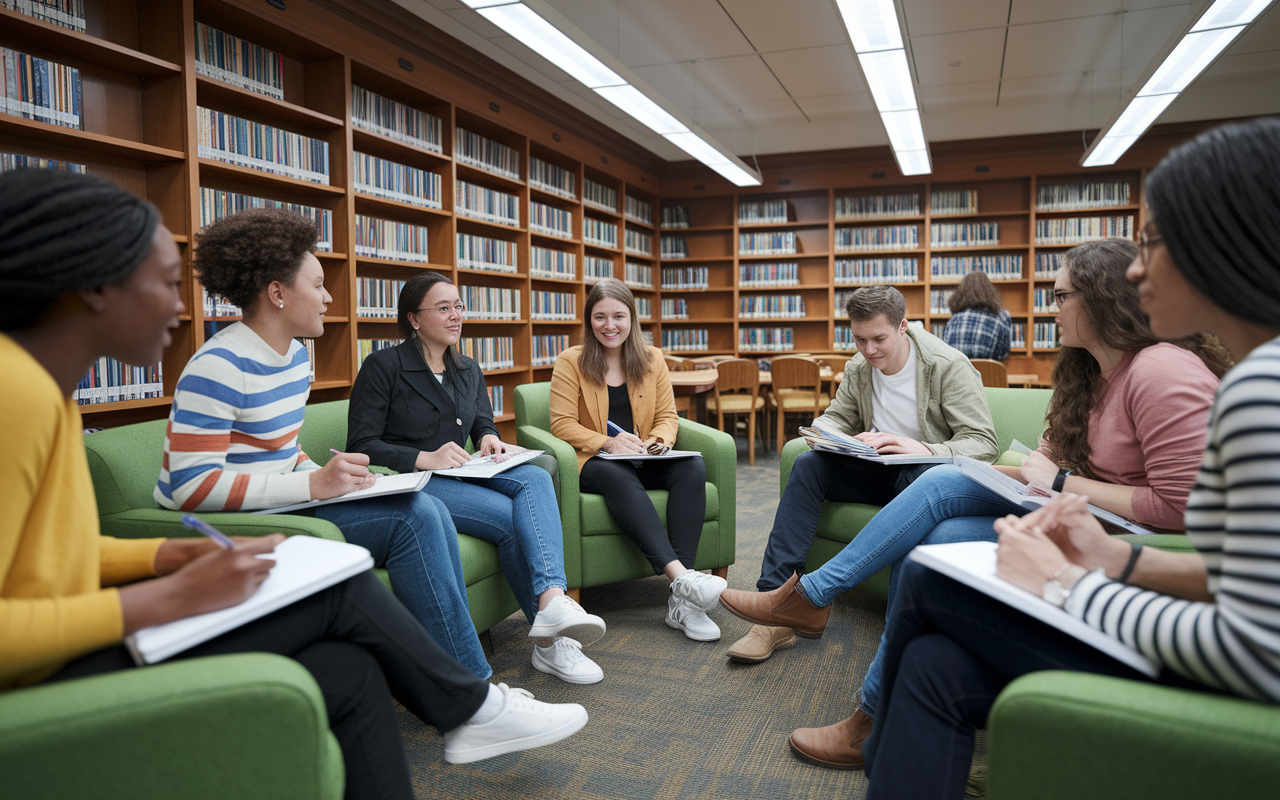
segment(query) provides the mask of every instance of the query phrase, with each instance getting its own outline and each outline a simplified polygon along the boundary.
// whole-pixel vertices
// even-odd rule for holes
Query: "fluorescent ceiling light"
[[[899,49],[857,55],[878,109],[881,113],[919,108],[915,96],[910,72],[904,50]]]
[[[1244,26],[1187,34],[1168,56],[1139,92],[1137,96],[1180,93],[1217,57],[1245,27]]]
[[[1192,27],[1190,33],[1220,27],[1226,27],[1250,24],[1270,4],[1271,0],[1217,0],[1202,16],[1196,25]]]
[[[1104,166],[1114,164],[1125,151],[1138,139],[1140,134],[1121,136],[1109,136],[1101,138],[1081,164],[1086,167]]]
[[[753,175],[732,162],[726,162],[719,164],[708,164],[710,168],[737,186],[741,187],[761,185],[761,181]]]
[[[629,84],[604,87],[595,89],[596,93],[655,132],[664,135],[671,133],[680,133],[690,131],[686,126],[648,97]]]
[[[478,8],[478,13],[589,88],[623,85],[627,82],[616,73],[528,7],[520,3]]]
[[[904,48],[893,0],[835,0],[848,29],[856,52],[861,53],[882,50]]]
[[[895,151],[895,156],[898,162],[899,168],[904,176],[927,174],[931,172],[930,160],[927,150],[915,150],[911,151]]]
[[[895,151],[906,151],[923,150],[927,147],[918,110],[912,110],[882,113],[881,117],[890,140],[891,146]]]
[[[692,132],[682,132],[684,133],[666,134],[665,138],[679,147],[694,158],[710,166],[722,163],[730,163],[728,158]]]
[[[1127,107],[1108,132],[1108,137],[1137,136],[1146,131],[1177,96],[1175,93],[1148,97],[1136,97]]]
[[[473,9],[477,9],[502,5],[509,5],[515,3],[517,0],[460,0],[466,5]]]

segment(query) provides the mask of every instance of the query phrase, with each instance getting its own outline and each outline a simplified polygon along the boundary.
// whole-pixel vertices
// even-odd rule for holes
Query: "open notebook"
[[[816,427],[803,427],[798,430],[811,448],[815,450],[840,454],[887,465],[940,464],[951,463],[954,458],[947,456],[912,454],[881,454],[873,447],[851,436],[838,432]]]
[[[335,497],[322,500],[316,500],[254,511],[255,514],[276,514],[325,505],[382,496],[420,491],[428,482],[433,473],[428,472],[414,472],[390,475],[379,475],[373,486],[369,488],[357,490]]]
[[[137,665],[157,663],[372,568],[374,563],[368,550],[356,545],[303,535],[288,537],[271,553],[261,557],[274,559],[276,563],[266,580],[250,598],[235,606],[140,630],[124,639]]]

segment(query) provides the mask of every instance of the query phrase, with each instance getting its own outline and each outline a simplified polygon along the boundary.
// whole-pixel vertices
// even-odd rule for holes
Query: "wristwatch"
[[[1066,478],[1074,472],[1064,468],[1060,468],[1053,482],[1052,487],[1053,491],[1061,493],[1064,487]]]
[[[1051,579],[1043,584],[1042,591],[1042,599],[1060,608],[1064,607],[1071,593],[1072,589],[1063,586],[1060,579],[1064,572],[1073,565],[1068,561],[1055,573]]]

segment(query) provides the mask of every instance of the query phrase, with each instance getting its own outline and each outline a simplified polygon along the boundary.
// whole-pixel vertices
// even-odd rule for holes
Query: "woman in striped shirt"
[[[1205,458],[1188,503],[1186,525],[1197,554],[1170,553],[1109,538],[1084,507],[1085,498],[1067,493],[1033,514],[999,520],[998,572],[1005,579],[1060,606],[1089,625],[1137,647],[1163,667],[1157,681],[1167,685],[1228,693],[1266,702],[1280,702],[1280,606],[1273,590],[1280,577],[1280,358],[1280,205],[1274,188],[1280,184],[1280,120],[1271,119],[1214,129],[1172,152],[1147,178],[1150,219],[1143,231],[1141,253],[1129,269],[1155,333],[1168,338],[1204,331],[1218,334],[1240,361],[1222,380],[1212,412]],[[983,727],[996,696],[1012,679],[1032,671],[1068,668],[1141,680],[1147,678],[1074,638],[912,561],[904,570],[890,623],[878,725],[864,747],[871,783],[867,798],[963,797],[976,728]]]

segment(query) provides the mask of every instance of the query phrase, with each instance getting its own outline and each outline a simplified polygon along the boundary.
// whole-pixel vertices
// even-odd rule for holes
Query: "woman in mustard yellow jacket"
[[[675,440],[678,423],[669,375],[660,350],[645,345],[639,330],[632,330],[636,304],[628,287],[614,278],[596,283],[585,302],[583,344],[568,349],[557,358],[551,384],[551,432],[577,450],[581,491],[602,495],[614,519],[655,568],[673,582],[666,623],[696,641],[715,641],[721,632],[704,612],[714,606],[726,584],[723,579],[692,570],[705,514],[705,465],[700,457],[648,461],[606,460],[597,453],[638,454],[668,450]],[[645,489],[669,490],[666,527],[646,494]]]

